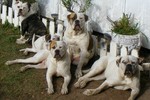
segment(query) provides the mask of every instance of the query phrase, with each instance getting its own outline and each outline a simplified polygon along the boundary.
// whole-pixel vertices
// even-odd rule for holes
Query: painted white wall
[[[106,33],[111,33],[110,30],[111,26],[110,22],[106,19],[108,15],[112,20],[116,20],[119,19],[122,15],[123,12],[127,13],[131,13],[134,14],[135,17],[137,22],[140,24],[140,28],[143,33],[147,36],[147,40],[143,35],[142,44],[145,48],[146,48],[150,49],[150,10],[150,0],[92,0],[92,5],[88,10],[86,13],[89,17],[90,19],[90,24],[94,30]],[[66,17],[68,13],[67,11],[61,3],[60,5],[60,0],[38,0],[38,1],[40,4],[42,12],[42,14],[48,17],[50,17],[51,13],[59,13],[59,19],[64,20],[66,26]],[[75,5],[73,9],[77,12],[79,10],[79,6]],[[77,0],[83,2],[86,0]]]
[[[45,16],[48,17],[52,18],[51,17],[51,14],[56,13],[58,13],[59,3],[60,5],[60,0],[35,0],[39,3],[40,9],[40,13]]]

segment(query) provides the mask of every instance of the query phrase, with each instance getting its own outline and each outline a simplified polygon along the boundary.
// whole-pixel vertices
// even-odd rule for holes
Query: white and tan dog
[[[48,34],[40,37],[35,41],[34,42],[35,38],[35,34],[33,35],[32,44],[32,48],[28,48],[22,49],[19,51],[23,51],[26,56],[28,53],[29,52],[33,52],[38,53],[36,52],[40,51],[44,49],[47,49],[48,47],[49,42],[52,40],[59,41],[60,40],[60,36],[56,34],[52,35]]]
[[[65,42],[63,41],[52,41],[50,44],[50,51],[47,50],[46,52],[42,50],[41,50],[39,54],[27,59],[19,59],[11,61],[7,61],[6,64],[9,65],[15,63],[38,63],[37,65],[27,65],[21,68],[21,71],[24,71],[25,69],[32,68],[43,69],[48,68],[46,75],[46,78],[48,86],[48,94],[50,94],[54,93],[53,85],[52,82],[52,78],[54,75],[58,76],[62,76],[64,79],[64,81],[61,91],[62,94],[67,94],[68,92],[68,85],[70,82],[71,78],[70,67],[71,61],[70,56],[67,51],[67,46]],[[39,61],[41,62],[40,64]],[[38,62],[36,62],[37,60]]]
[[[117,57],[112,57],[104,56],[100,58],[100,59],[95,62],[87,74],[85,74],[82,78],[81,76],[75,84],[75,87],[78,87],[83,88],[86,84],[88,82],[94,80],[105,80],[98,88],[94,89],[87,89],[87,90],[82,93],[89,96],[90,95],[92,95],[97,94],[103,90],[110,87],[114,87],[115,89],[124,90],[131,89],[131,94],[128,100],[134,100],[137,96],[140,90],[140,70],[144,69],[138,64],[142,61],[136,57],[129,55],[131,56],[127,55],[129,56]]]
[[[71,61],[70,56],[67,51],[67,47],[66,43],[61,41],[56,41],[58,42],[52,42],[50,46],[50,53],[51,53],[48,57],[46,63],[46,64],[48,68],[46,75],[47,82],[48,86],[48,94],[50,94],[54,93],[53,85],[52,82],[52,78],[54,75],[58,76],[62,76],[64,78],[64,82],[62,86],[61,93],[63,94],[67,94],[68,92],[68,85],[71,79],[70,67]]]
[[[19,59],[8,61],[4,64],[8,65],[11,65],[17,63],[31,63],[36,64],[41,62],[45,62],[45,58],[46,60],[49,54],[49,48],[48,50],[49,46],[49,45],[51,41],[51,40],[58,41],[59,41],[59,37],[58,35],[54,35],[51,37],[50,35],[46,35],[46,36],[39,37],[36,41],[32,43],[32,45],[33,43],[32,48],[28,48],[22,49],[19,51],[24,51],[24,54],[28,54],[28,52],[35,52],[36,54],[32,57],[30,57],[26,59]],[[44,66],[42,67],[30,65],[26,65],[26,66],[21,67],[20,71],[24,71],[29,68],[41,69],[45,69],[46,67]]]
[[[81,71],[83,66],[87,64],[90,59],[94,56],[96,50],[94,46],[95,44],[93,38],[90,33],[88,33],[86,26],[86,21],[88,20],[88,16],[84,15],[86,14],[80,13],[72,13],[67,16],[68,22],[68,26],[67,24],[66,30],[64,34],[64,40],[67,44],[69,49],[70,49],[70,53],[72,54],[72,59],[77,61],[71,61],[73,62],[77,62],[77,69],[75,73],[75,75],[77,78],[82,76],[82,71]]]

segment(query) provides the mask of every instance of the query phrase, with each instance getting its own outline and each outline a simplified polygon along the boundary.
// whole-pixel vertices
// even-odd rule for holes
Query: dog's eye
[[[135,62],[131,62],[133,64],[137,64]]]
[[[54,46],[51,48],[55,49],[57,47]]]
[[[83,19],[81,16],[79,19]]]
[[[63,47],[58,47],[61,49]]]
[[[20,6],[17,7],[20,8]]]
[[[123,64],[127,64],[127,62],[123,60],[122,62]]]

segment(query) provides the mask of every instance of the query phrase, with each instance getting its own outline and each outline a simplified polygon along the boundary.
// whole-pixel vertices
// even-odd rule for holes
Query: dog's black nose
[[[132,64],[127,64],[126,67],[125,71],[125,75],[126,75],[131,77],[134,73],[133,74],[133,70],[132,66],[133,68]]]
[[[56,52],[54,53],[59,54],[60,51],[58,49],[54,51]]]
[[[77,20],[76,19],[75,24],[79,24],[79,20]]]

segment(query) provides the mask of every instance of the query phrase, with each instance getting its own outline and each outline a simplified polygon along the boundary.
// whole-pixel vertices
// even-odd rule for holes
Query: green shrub
[[[120,19],[116,21],[112,21],[111,19],[112,27],[111,31],[114,33],[124,35],[134,35],[139,33],[139,30],[138,23],[135,24],[134,21],[133,15],[132,17],[130,13],[130,15],[123,13],[122,19],[121,17]]]

